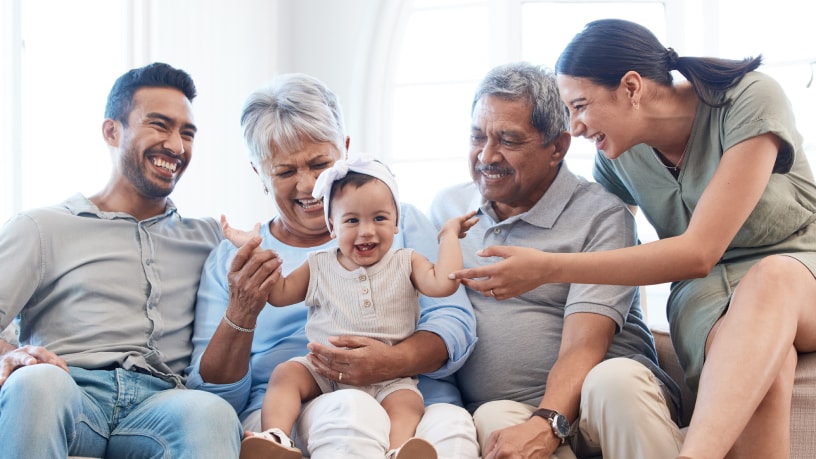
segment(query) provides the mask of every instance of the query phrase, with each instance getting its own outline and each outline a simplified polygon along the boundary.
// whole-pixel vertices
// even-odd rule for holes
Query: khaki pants
[[[596,366],[587,376],[582,388],[579,417],[577,424],[572,426],[573,435],[568,443],[558,448],[551,457],[558,459],[588,458],[603,455],[603,459],[673,459],[678,455],[683,436],[673,418],[673,410],[669,409],[668,397],[664,395],[663,386],[645,366],[633,360],[625,358],[617,358],[605,361]],[[537,407],[513,401],[503,400],[485,403],[475,411],[474,417],[479,443],[484,456],[484,448],[491,432],[526,422]]]

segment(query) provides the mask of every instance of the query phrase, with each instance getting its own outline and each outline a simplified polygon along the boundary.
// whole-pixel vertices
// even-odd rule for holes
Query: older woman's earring
[[[633,101],[632,105],[635,110],[639,110],[640,107],[639,100],[635,101]]]

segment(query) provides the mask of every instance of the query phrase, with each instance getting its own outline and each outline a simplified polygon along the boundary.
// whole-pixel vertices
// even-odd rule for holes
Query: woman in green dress
[[[598,150],[594,174],[597,181],[630,205],[639,207],[660,237],[657,241],[614,251],[576,254],[543,252],[515,247],[488,247],[482,255],[505,258],[498,263],[455,273],[468,287],[500,299],[516,296],[543,283],[559,282],[644,285],[673,282],[667,308],[672,337],[690,387],[698,391],[695,409],[681,453],[682,457],[699,458],[746,457],[789,458],[791,397],[798,352],[816,352],[816,187],[788,99],[777,82],[757,71],[762,59],[732,60],[678,56],[672,48],[665,48],[649,30],[632,22],[608,19],[589,23],[567,46],[556,64],[560,93],[571,114],[571,134],[593,140]],[[686,80],[674,83],[671,71],[678,71]]]

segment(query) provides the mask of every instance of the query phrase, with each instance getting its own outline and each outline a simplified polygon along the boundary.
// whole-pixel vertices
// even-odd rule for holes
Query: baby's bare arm
[[[438,236],[439,246],[438,258],[436,266],[419,253],[414,252],[412,259],[412,280],[416,288],[423,294],[433,297],[443,297],[453,294],[459,286],[459,281],[447,278],[451,272],[463,269],[463,259],[459,239],[465,237],[468,230],[479,221],[475,216],[476,210],[465,215],[448,220],[443,226]]]
[[[304,262],[301,266],[297,268],[285,277],[281,275],[276,281],[267,299],[268,303],[274,306],[285,306],[298,303],[304,301],[309,280],[309,272],[308,263]],[[260,237],[260,223],[256,223],[251,231],[243,231],[230,226],[225,216],[221,214],[221,226],[224,237],[240,248],[254,237]],[[259,247],[255,250],[262,250]]]

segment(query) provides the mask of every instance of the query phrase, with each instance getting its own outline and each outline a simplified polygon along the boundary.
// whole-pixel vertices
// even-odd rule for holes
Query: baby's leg
[[[285,362],[278,365],[272,373],[263,402],[261,418],[262,429],[265,431],[271,428],[278,428],[291,437],[293,425],[299,414],[302,403],[310,400],[321,394],[319,387],[309,371],[302,364],[295,362]]]
[[[414,436],[417,426],[424,413],[424,406],[422,398],[415,392],[405,389],[395,391],[384,398],[381,403],[390,418],[391,426],[389,437],[390,445],[389,449],[399,448],[405,441]]]

